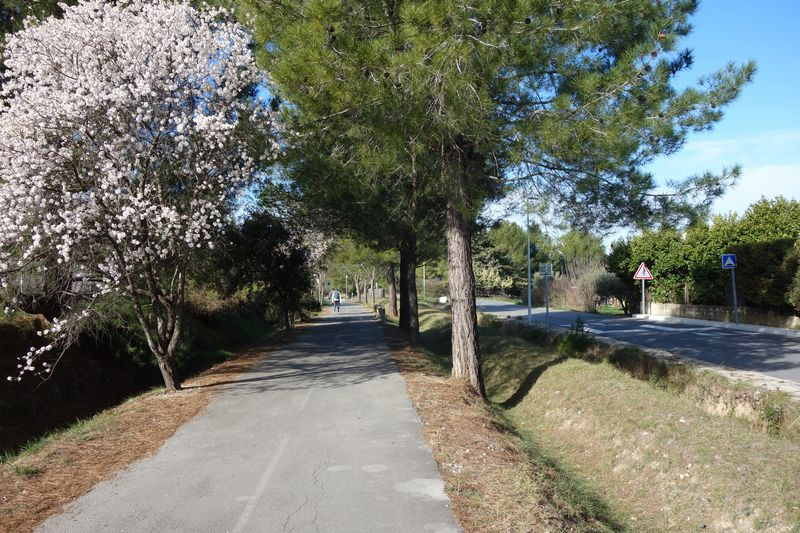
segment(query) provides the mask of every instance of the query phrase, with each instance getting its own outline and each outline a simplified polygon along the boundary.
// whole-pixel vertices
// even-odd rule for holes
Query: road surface
[[[770,376],[800,383],[800,338],[708,326],[663,323],[631,318],[608,316],[559,310],[550,312],[550,322],[553,326],[571,327],[579,316],[591,333],[647,347],[660,349],[721,365],[744,370],[761,372]],[[478,311],[501,316],[527,316],[527,307],[489,299],[478,298]],[[545,323],[545,308],[535,308],[532,313],[534,322]]]
[[[341,312],[321,318],[284,349],[273,352],[253,370],[222,385],[206,411],[181,428],[153,457],[142,460],[77,500],[62,515],[51,518],[37,531],[52,533],[79,532],[349,532],[446,533],[459,531],[431,453],[422,438],[420,421],[407,396],[404,382],[390,359],[379,328],[359,306],[343,304]]]

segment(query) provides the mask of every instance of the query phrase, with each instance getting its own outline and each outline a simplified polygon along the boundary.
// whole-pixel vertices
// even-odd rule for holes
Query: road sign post
[[[645,284],[647,280],[654,280],[653,275],[644,262],[642,262],[639,266],[633,278],[635,280],[641,280],[642,290],[641,314],[648,314],[646,310],[646,295]]]
[[[739,319],[738,300],[736,288],[736,275],[735,275],[737,264],[737,258],[736,254],[722,254],[721,259],[721,263],[722,269],[731,271],[732,291],[732,298],[735,323],[739,324]]]

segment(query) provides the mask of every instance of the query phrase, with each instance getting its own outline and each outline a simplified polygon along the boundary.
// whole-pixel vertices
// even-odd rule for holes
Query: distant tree
[[[503,220],[497,223],[489,229],[488,236],[494,247],[508,259],[513,270],[513,275],[517,278],[527,278],[527,257],[528,251],[527,247],[528,239],[524,228],[513,222]],[[550,238],[542,232],[539,226],[532,223],[529,228],[531,243],[531,258],[532,268],[534,272],[538,269],[539,263],[551,261],[554,249]]]
[[[244,98],[262,78],[251,55],[249,33],[217,12],[197,10],[184,3],[136,0],[113,5],[97,0],[87,0],[74,7],[65,7],[62,19],[50,18],[10,36],[5,51],[7,70],[0,119],[0,285],[8,288],[27,276],[60,276],[61,295],[71,303],[66,315],[55,318],[46,334],[53,342],[22,357],[22,373],[49,368],[42,356],[67,339],[66,332],[90,315],[96,302],[107,295],[120,295],[130,300],[168,390],[178,389],[172,366],[181,333],[187,271],[198,251],[215,246],[236,192],[252,178],[257,158],[269,151],[270,120]],[[62,267],[55,272],[46,268],[51,261]]]
[[[603,298],[615,298],[620,304],[624,313],[627,315],[631,314],[637,300],[637,291],[628,280],[622,278],[616,274],[612,273],[603,273],[596,278],[595,285],[595,290],[598,297]]]
[[[599,265],[605,263],[605,248],[603,244],[602,239],[594,235],[578,230],[572,230],[560,237],[557,242],[556,248],[559,258],[559,267],[564,275],[569,275],[583,269],[584,265]]]
[[[301,312],[303,297],[311,287],[311,251],[307,249],[301,233],[288,228],[277,218],[264,211],[259,211],[250,214],[242,224],[229,230],[222,253],[218,254],[222,269],[227,275],[225,282],[229,291],[245,289],[253,290],[262,295],[261,301],[278,307],[285,329],[292,329],[295,315]]]
[[[493,293],[501,291],[506,291],[512,287],[514,282],[512,264],[507,253],[495,245],[492,238],[491,230],[473,233],[473,269],[475,273],[476,285],[477,290],[484,293]]]

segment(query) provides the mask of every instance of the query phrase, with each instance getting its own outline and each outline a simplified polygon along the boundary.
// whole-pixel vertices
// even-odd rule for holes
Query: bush
[[[478,325],[482,327],[493,328],[499,328],[503,322],[499,318],[491,314],[485,313],[480,313],[478,317]]]
[[[603,273],[598,278],[596,282],[596,288],[597,296],[603,299],[614,298],[619,302],[625,314],[630,314],[637,300],[638,291],[629,283],[619,277],[618,275],[610,273]]]
[[[796,314],[800,316],[800,264],[798,264],[793,279],[786,296],[786,300],[793,309]],[[800,263],[800,240],[798,240],[795,245],[792,253],[792,257],[795,262]]]
[[[655,302],[709,305],[729,305],[732,301],[730,275],[719,267],[722,253],[736,253],[738,261],[736,274],[738,300],[740,305],[783,313],[798,312],[796,302],[800,301],[800,281],[794,282],[800,261],[796,243],[800,237],[800,202],[778,198],[773,200],[762,200],[750,206],[744,216],[715,217],[712,224],[699,224],[682,233],[674,229],[666,229],[656,232],[646,232],[627,242],[614,243],[608,262],[610,270],[633,287],[632,275],[639,263],[644,261],[651,269],[656,279],[650,284],[650,292]]]
[[[571,332],[560,339],[558,346],[559,355],[571,357],[578,356],[588,351],[595,343],[594,339],[589,335],[585,333],[579,333]]]

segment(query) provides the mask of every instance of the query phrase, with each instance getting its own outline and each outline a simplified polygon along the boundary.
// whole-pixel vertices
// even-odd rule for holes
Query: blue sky
[[[681,43],[694,51],[696,65],[677,82],[690,83],[732,61],[741,62],[754,58],[759,68],[753,81],[727,110],[724,118],[713,131],[692,135],[682,152],[656,162],[648,168],[660,179],[683,177],[708,170],[717,171],[726,166],[741,164],[743,172],[739,184],[716,202],[713,208],[714,213],[744,212],[748,206],[762,196],[773,197],[779,195],[800,200],[800,74],[800,4],[787,0],[767,0],[761,3],[750,0],[704,0],[693,20],[694,32]]]

